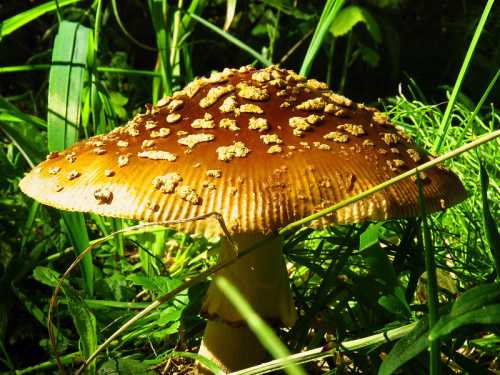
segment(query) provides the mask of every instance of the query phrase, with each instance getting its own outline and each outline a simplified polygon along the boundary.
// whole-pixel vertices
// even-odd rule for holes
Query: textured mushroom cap
[[[292,71],[271,67],[261,70],[245,67],[238,69],[227,69],[208,78],[197,79],[171,97],[164,98],[154,106],[148,106],[146,113],[137,115],[125,126],[81,142],[60,153],[52,154],[21,181],[21,190],[42,203],[66,210],[98,213],[102,215],[150,221],[164,221],[188,218],[216,211],[222,215],[232,233],[270,231],[336,203],[393,177],[428,160],[425,154],[416,150],[407,136],[395,129],[382,113],[329,91],[324,83],[303,78]],[[414,180],[408,179],[338,211],[329,217],[329,221],[343,223],[416,216],[419,212],[417,187]],[[464,199],[466,194],[458,178],[443,168],[433,168],[425,171],[424,188],[428,212],[444,209]],[[188,230],[201,232],[214,227],[211,219],[184,226]]]

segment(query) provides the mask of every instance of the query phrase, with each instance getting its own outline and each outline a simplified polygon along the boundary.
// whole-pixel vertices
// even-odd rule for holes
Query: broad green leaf
[[[442,316],[435,326],[433,327],[429,336],[430,340],[435,340],[450,333],[454,330],[466,325],[477,324],[500,324],[500,283],[493,283],[476,287],[467,291],[457,298],[453,305],[449,314]]]
[[[49,151],[60,151],[78,141],[80,117],[82,105],[82,93],[85,69],[84,69],[87,59],[90,40],[92,36],[91,30],[77,23],[64,21],[60,25],[54,44],[52,58],[52,64],[49,75],[48,98],[48,141]],[[72,244],[78,254],[88,247],[89,242],[86,228],[82,213],[61,213]],[[84,279],[84,286],[90,296],[93,292],[93,268],[91,255],[87,254],[82,261],[81,266]]]
[[[395,372],[398,368],[428,348],[429,342],[427,337],[428,331],[428,323],[426,318],[420,320],[416,327],[407,335],[399,340],[384,360],[378,371],[378,375],[389,375]]]
[[[167,3],[162,0],[149,0],[148,3],[152,22],[154,28],[160,61],[160,71],[162,75],[163,93],[166,95],[171,95],[172,91],[171,83],[172,73],[172,68],[170,64],[169,51],[170,40],[169,35],[165,21],[167,10],[169,6]],[[156,101],[157,97],[152,99]]]
[[[371,36],[376,43],[380,43],[382,40],[381,32],[378,24],[370,12],[361,6],[353,5],[346,7],[340,11],[330,29],[330,31],[334,37],[338,37],[343,36],[350,32],[359,23],[364,23]]]
[[[472,310],[457,316],[451,314],[443,316],[433,328],[429,334],[429,340],[435,340],[441,337],[448,335],[455,330],[463,326],[475,324],[483,324],[487,325],[492,324],[500,324],[500,304],[496,304],[477,308],[479,309]]]
[[[466,291],[457,298],[452,307],[450,314],[453,316],[458,316],[467,312],[478,309],[484,306],[500,302],[500,283],[492,283],[475,287]]]
[[[55,39],[52,57],[52,64],[49,75],[48,120],[48,137],[49,151],[61,151],[77,141],[78,137],[81,109],[81,102],[84,76],[91,30],[77,23],[62,21]]]
[[[50,1],[46,3],[38,5],[18,14],[0,22],[0,42],[3,36],[8,35],[26,24],[36,19],[46,13],[56,10],[58,5],[60,9],[61,8],[67,5],[77,2],[81,0],[61,0],[57,1]]]
[[[57,285],[58,280],[60,276],[60,274],[54,270],[48,267],[41,266],[37,266],[33,271],[33,278],[43,284],[48,286],[54,289]]]

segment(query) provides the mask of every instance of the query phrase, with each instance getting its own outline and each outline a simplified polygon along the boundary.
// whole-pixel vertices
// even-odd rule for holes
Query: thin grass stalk
[[[161,74],[153,71],[135,69],[123,68],[110,67],[102,66],[97,66],[96,69],[98,72],[102,72],[114,74],[134,75],[145,76],[157,77],[161,77]],[[49,70],[53,66],[63,64],[29,64],[25,65],[0,67],[0,74],[4,74],[20,72],[25,72],[41,70]]]
[[[447,134],[450,123],[452,110],[454,107],[457,97],[471,61],[476,47],[485,25],[490,12],[495,0],[488,0],[483,10],[483,12],[477,26],[470,44],[463,62],[449,100],[443,117],[439,127],[433,147],[434,153],[439,153]]]
[[[427,216],[425,206],[425,199],[422,184],[418,173],[417,175],[417,184],[419,192],[419,201],[422,223],[422,246],[424,250],[425,267],[426,271],[427,279],[426,287],[427,291],[428,318],[429,324],[429,330],[433,330],[432,329],[439,319],[438,310],[439,301],[438,300],[438,288],[435,261],[430,231],[427,222]],[[440,375],[440,342],[438,338],[437,340],[430,341],[429,355],[430,363],[430,375]]]
[[[266,66],[272,65],[272,62],[252,48],[237,38],[232,35],[193,13],[189,13],[192,19],[196,21],[209,29],[214,32],[218,34],[231,43],[243,50]]]
[[[104,341],[91,356],[87,358],[75,374],[81,374],[84,370],[99,354],[132,325],[156,309],[162,304],[169,300],[179,293],[206,279],[209,276],[234,263],[268,241],[292,231],[310,222],[318,219],[328,214],[395,184],[404,179],[428,169],[449,159],[475,148],[500,136],[500,130],[481,136],[470,142],[437,158],[430,160],[416,168],[410,170],[374,187],[323,210],[288,225],[262,239],[246,249],[240,249],[235,257],[227,261],[214,266],[153,301],[148,307],[137,314],[124,324]],[[92,250],[101,243],[110,240],[114,234],[110,234],[89,247],[76,258],[74,262],[70,265],[59,281],[60,285],[78,263],[84,255]],[[211,213],[199,217],[174,221],[178,223],[206,218],[213,216],[217,219],[228,239],[232,241],[222,217],[219,213]],[[49,311],[49,333],[51,325],[50,320],[52,314],[52,310],[56,302],[60,287],[55,289]],[[120,233],[139,228],[140,226],[123,229]],[[157,225],[160,223],[143,224],[143,226],[150,226]]]
[[[275,334],[270,326],[257,314],[246,300],[237,289],[225,278],[221,276],[214,280],[218,288],[221,289],[227,299],[232,303],[235,308],[241,315],[265,349],[275,358],[280,358],[283,364],[283,368],[286,373],[290,375],[306,375],[303,369],[295,363],[288,360],[290,353],[286,347]]]
[[[114,17],[119,27],[122,32],[131,42],[135,44],[139,47],[146,50],[157,52],[156,48],[147,45],[143,43],[142,43],[133,37],[127,30],[123,24],[118,11],[118,7],[116,1],[117,0],[111,0],[112,8]]]
[[[288,361],[299,364],[303,364],[335,356],[339,352],[346,352],[363,349],[369,347],[393,342],[403,337],[413,330],[418,323],[415,322],[404,326],[392,329],[388,331],[357,339],[346,341],[339,343],[329,343],[321,347],[294,354],[286,358]],[[252,375],[263,374],[283,369],[284,363],[283,359],[278,359],[227,374],[230,375]]]
[[[468,132],[472,122],[476,119],[478,114],[495,85],[497,81],[500,76],[500,68],[499,68],[487,87],[469,118],[464,126],[464,128],[459,137],[456,144],[462,144],[464,138]]]

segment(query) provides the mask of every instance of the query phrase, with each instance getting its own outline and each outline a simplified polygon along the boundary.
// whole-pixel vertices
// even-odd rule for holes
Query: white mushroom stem
[[[264,320],[275,325],[290,326],[294,324],[297,316],[292,297],[282,251],[283,243],[281,239],[277,238],[266,243],[241,259],[229,267],[223,269],[214,277],[223,276],[236,287],[253,308]],[[233,371],[255,365],[265,360],[267,356],[266,352],[258,340],[247,326],[241,316],[220,290],[212,283],[209,288],[203,307],[203,311],[209,318],[199,353],[209,358],[217,364],[226,372]],[[264,235],[245,234],[236,236],[232,239],[237,243],[239,249],[245,249],[261,239]],[[228,241],[224,240],[220,252],[219,261],[223,262],[235,256],[235,251]]]

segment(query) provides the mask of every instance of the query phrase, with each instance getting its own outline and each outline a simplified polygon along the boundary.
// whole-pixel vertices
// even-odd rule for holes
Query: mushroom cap
[[[82,141],[59,153],[51,154],[21,180],[20,187],[28,195],[44,204],[71,211],[93,212],[101,215],[148,221],[167,221],[188,218],[219,211],[231,233],[260,232],[271,231],[370,188],[428,160],[428,156],[416,148],[408,137],[396,129],[382,113],[334,93],[322,82],[306,79],[291,71],[272,66],[261,70],[250,67],[228,69],[194,81],[171,97],[166,97],[112,132]],[[414,180],[408,178],[382,191],[339,210],[325,219],[331,222],[344,223],[415,216],[419,214],[418,189]],[[443,209],[465,199],[466,192],[456,175],[439,166],[425,171],[424,190],[428,213]],[[185,224],[183,229],[213,234],[219,231],[211,219]]]

